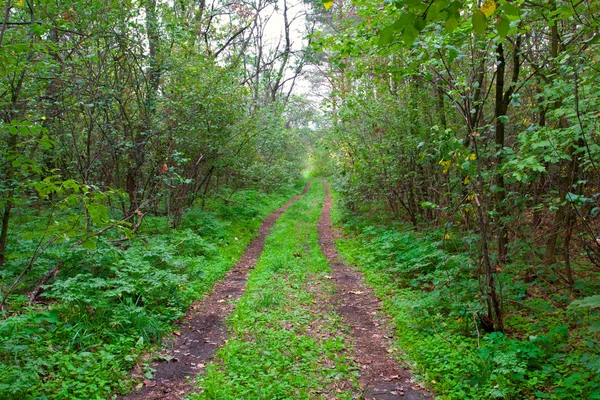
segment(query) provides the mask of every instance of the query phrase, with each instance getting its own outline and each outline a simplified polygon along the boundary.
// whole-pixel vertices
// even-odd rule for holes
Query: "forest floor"
[[[145,379],[141,367],[132,372],[133,377],[141,381],[136,390],[122,399],[247,398],[289,398],[354,399],[421,399],[434,397],[414,381],[410,372],[396,360],[401,351],[394,344],[391,322],[381,311],[381,301],[363,281],[362,274],[342,261],[336,252],[334,240],[339,234],[333,229],[330,216],[332,201],[327,182],[311,185],[309,181],[301,195],[294,197],[265,219],[256,238],[249,244],[240,260],[212,290],[206,297],[192,306],[170,342],[152,365],[155,374],[152,380]],[[248,376],[236,369],[236,362],[250,363],[257,356],[257,366],[247,365]],[[260,310],[249,313],[247,309],[257,298]],[[254,354],[246,358],[245,349]]]

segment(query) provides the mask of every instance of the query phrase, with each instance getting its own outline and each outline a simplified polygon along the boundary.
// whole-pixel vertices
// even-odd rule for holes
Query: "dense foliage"
[[[600,399],[598,371],[598,336],[588,330],[594,318],[581,303],[571,302],[568,294],[553,293],[552,283],[540,282],[535,287],[510,277],[520,274],[519,265],[513,264],[507,266],[505,274],[499,275],[503,289],[502,296],[506,312],[505,318],[506,332],[485,333],[477,316],[484,312],[479,295],[478,281],[473,278],[474,261],[465,252],[445,249],[442,242],[443,230],[416,233],[404,224],[389,225],[378,221],[366,221],[345,215],[345,228],[349,238],[338,241],[337,246],[346,259],[359,266],[384,302],[387,312],[393,317],[399,347],[405,352],[404,361],[428,383],[441,398],[456,399],[524,398],[581,399]],[[537,290],[537,295],[527,295],[530,290]]]
[[[147,348],[159,341],[192,301],[202,295],[237,259],[265,216],[288,197],[306,167],[316,174],[330,174],[342,205],[338,216],[350,237],[339,245],[346,258],[361,266],[394,317],[405,356],[439,394],[454,398],[599,398],[600,350],[600,142],[598,138],[600,99],[600,5],[599,1],[447,0],[334,1],[210,0],[75,1],[2,0],[0,32],[0,398],[95,398],[125,391],[131,383],[121,379]],[[273,321],[308,317],[314,297],[301,293],[307,273],[323,278],[327,265],[294,260],[285,278],[277,269],[284,259],[262,259],[247,294],[233,316],[232,341],[221,351],[222,362],[208,369],[206,392],[235,398],[237,390],[260,397],[264,378],[283,396],[297,385],[308,398],[318,392],[316,381],[330,383],[356,375],[340,355],[346,348],[340,341],[294,337],[295,361],[281,356],[275,368],[288,374],[295,366],[311,379],[264,377],[253,346],[276,355],[286,334]],[[298,211],[285,220],[272,240],[282,249],[315,244],[314,236]],[[293,94],[308,67],[318,97],[325,98],[320,115],[314,110],[313,97]],[[266,320],[255,327],[266,340],[248,343],[241,340],[257,316]],[[320,198],[309,192],[310,211],[311,222],[317,217]],[[281,38],[270,38],[269,20],[280,18]],[[298,48],[296,21],[306,24],[307,37]],[[330,361],[336,365],[325,379],[317,370]],[[293,243],[294,230],[308,233]],[[233,354],[245,357],[246,363],[236,363]],[[288,287],[288,277],[299,285]]]
[[[314,36],[331,84],[331,99],[326,107],[332,123],[324,143],[330,151],[330,171],[335,175],[340,198],[350,215],[385,216],[371,229],[358,229],[363,235],[351,258],[369,270],[378,270],[378,284],[393,286],[385,295],[393,297],[394,314],[406,319],[400,333],[410,335],[411,357],[425,369],[429,382],[451,398],[487,397],[598,398],[599,323],[600,253],[598,142],[600,92],[596,83],[600,73],[599,2],[446,1],[392,1],[381,4],[361,0],[335,3],[324,29]],[[391,221],[406,221],[417,233],[402,233],[411,229],[405,224],[390,226]],[[468,355],[471,364],[462,364]]]
[[[0,2],[0,248],[0,398],[92,398],[107,396],[115,387],[126,383],[117,383],[149,344],[156,343],[171,323],[234,262],[264,216],[290,195],[305,166],[303,155],[311,136],[306,127],[312,111],[309,103],[291,94],[291,80],[302,72],[303,50],[265,40],[265,13],[273,13],[273,2],[175,1],[90,1],[7,0]],[[292,14],[286,3],[278,11],[286,16],[285,31],[288,37]]]
[[[166,217],[148,217],[144,225],[126,248],[117,247],[108,240],[98,240],[96,250],[81,248],[70,252],[66,243],[45,253],[38,261],[42,266],[62,262],[61,272],[44,294],[48,302],[46,306],[38,304],[31,305],[24,294],[11,294],[10,315],[0,322],[0,398],[74,399],[105,398],[115,391],[128,392],[132,383],[126,379],[130,369],[144,352],[172,330],[171,324],[181,316],[192,302],[200,297],[233,265],[256,232],[264,217],[302,188],[297,186],[269,195],[252,191],[239,191],[226,203],[222,200],[208,200],[204,209],[194,208],[185,213],[184,221],[178,229],[172,230]],[[22,241],[21,251],[26,252],[36,245],[35,240]],[[144,363],[146,377],[152,379],[151,358]]]

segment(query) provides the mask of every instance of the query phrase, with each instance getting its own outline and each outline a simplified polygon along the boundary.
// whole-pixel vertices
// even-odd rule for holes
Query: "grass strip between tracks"
[[[323,185],[315,182],[308,193],[282,216],[267,239],[264,251],[248,281],[247,290],[229,321],[231,333],[227,343],[218,353],[218,362],[207,367],[206,374],[198,379],[202,393],[193,395],[193,399],[280,399],[351,398],[351,389],[355,385],[357,373],[348,354],[340,318],[333,310],[329,300],[333,289],[329,275],[331,271],[319,248],[316,225],[320,215],[323,198]]]

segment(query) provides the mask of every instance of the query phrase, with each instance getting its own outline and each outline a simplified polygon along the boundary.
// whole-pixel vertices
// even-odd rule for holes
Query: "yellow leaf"
[[[446,233],[444,236],[444,239],[450,239],[450,235]]]
[[[332,7],[334,3],[333,0],[325,0],[323,3],[324,6],[326,10],[328,10]]]
[[[469,158],[471,159],[469,160],[475,160],[476,158],[476,154],[472,153],[474,154],[471,154]]]
[[[488,0],[482,5],[481,10],[485,15],[487,17],[489,17],[495,12],[496,8],[496,4],[494,0]]]

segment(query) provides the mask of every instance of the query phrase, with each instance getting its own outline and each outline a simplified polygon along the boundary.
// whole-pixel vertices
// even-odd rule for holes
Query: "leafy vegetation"
[[[291,93],[293,85],[286,74],[300,75],[304,49],[264,44],[265,13],[273,11],[275,5],[265,2],[232,5],[221,1],[66,2],[0,1],[0,308],[0,398],[102,398],[129,387],[124,375],[147,348],[158,343],[171,324],[232,265],[258,228],[261,219],[291,195],[304,167],[303,153],[311,139],[307,126],[313,107]]]
[[[600,28],[598,1],[447,0],[335,1],[206,0],[86,1],[2,0],[0,32],[0,398],[100,398],[127,391],[126,371],[170,330],[172,325],[237,259],[265,216],[294,192],[304,171],[327,176],[338,192],[338,219],[350,236],[338,244],[347,258],[362,268],[393,314],[406,357],[440,395],[449,398],[599,398],[600,266],[599,118]],[[317,186],[280,222],[231,321],[232,337],[202,381],[203,396],[284,398],[292,391],[302,397],[327,397],[323,390],[341,380],[352,381],[356,371],[340,354],[347,352],[335,313],[318,307],[319,296],[328,294],[327,265],[316,247],[313,228],[321,198]],[[325,337],[311,337],[307,325],[317,321]]]
[[[313,183],[309,192],[282,216],[267,239],[264,251],[249,279],[246,292],[237,305],[234,313],[230,319],[230,335],[227,343],[218,353],[218,362],[207,367],[206,375],[201,377],[199,383],[203,393],[192,397],[199,399],[234,399],[245,398],[268,399],[286,399],[341,398],[352,399],[352,393],[336,389],[336,382],[352,382],[357,375],[356,366],[352,365],[341,329],[341,320],[326,300],[331,294],[333,287],[327,278],[330,268],[319,247],[316,229],[324,193],[322,184]]]
[[[555,399],[600,398],[598,372],[600,349],[595,332],[589,325],[600,320],[598,313],[588,313],[589,304],[570,302],[568,291],[542,295],[553,291],[553,283],[539,284],[520,282],[507,277],[519,274],[519,265],[508,265],[502,284],[502,293],[508,331],[487,333],[480,328],[479,315],[485,312],[485,307],[479,299],[478,283],[472,277],[475,262],[469,254],[455,251],[443,240],[444,232],[439,230],[415,231],[403,224],[347,216],[339,206],[335,211],[338,224],[343,221],[349,237],[337,241],[338,249],[349,262],[359,266],[384,302],[386,310],[394,319],[399,347],[406,352],[405,361],[427,381],[442,398],[480,399],[499,398],[551,398]],[[581,288],[583,297],[598,291],[598,282]],[[578,304],[584,309],[574,308]]]
[[[597,84],[599,69],[598,2],[446,1],[390,1],[383,5],[359,0],[329,4],[333,11],[314,38],[330,83],[331,95],[327,104],[330,127],[324,131],[323,145],[329,150],[327,169],[335,181],[346,224],[355,237],[340,243],[347,257],[363,268],[388,304],[388,310],[396,319],[400,340],[412,360],[440,395],[454,398],[598,398],[598,311],[600,222],[598,211],[598,93]]]
[[[45,291],[48,306],[31,305],[23,295],[13,295],[10,302],[12,315],[0,321],[0,332],[3,339],[0,351],[0,397],[6,398],[73,399],[105,398],[115,391],[127,392],[131,384],[126,378],[130,368],[149,347],[160,343],[160,339],[172,330],[171,326],[185,311],[192,301],[198,298],[233,265],[256,232],[264,217],[301,189],[301,184],[269,195],[253,191],[238,191],[227,203],[216,199],[206,203],[206,209],[194,208],[186,213],[184,222],[179,229],[170,231],[168,217],[148,217],[144,227],[125,249],[106,241],[99,241],[95,250],[82,248],[69,252],[68,247],[59,248],[39,262],[50,264],[57,258],[63,260],[62,277]]]
[[[585,271],[598,271],[600,226],[597,216],[598,145],[594,133],[598,128],[597,108],[600,94],[597,89],[598,65],[597,2],[551,2],[546,5],[504,1],[466,2],[435,0],[428,2],[394,1],[382,9],[369,1],[339,2],[328,27],[315,37],[329,65],[333,91],[330,103],[331,130],[326,143],[332,151],[332,169],[339,178],[342,199],[351,210],[358,210],[366,203],[378,203],[415,226],[438,225],[465,251],[477,250],[480,262],[475,266],[486,311],[481,320],[488,330],[505,331],[501,287],[503,277],[496,272],[515,262],[522,266],[523,279],[536,277],[539,269],[550,271],[559,286],[567,286],[574,294],[587,278]],[[577,275],[575,264],[585,265]]]

